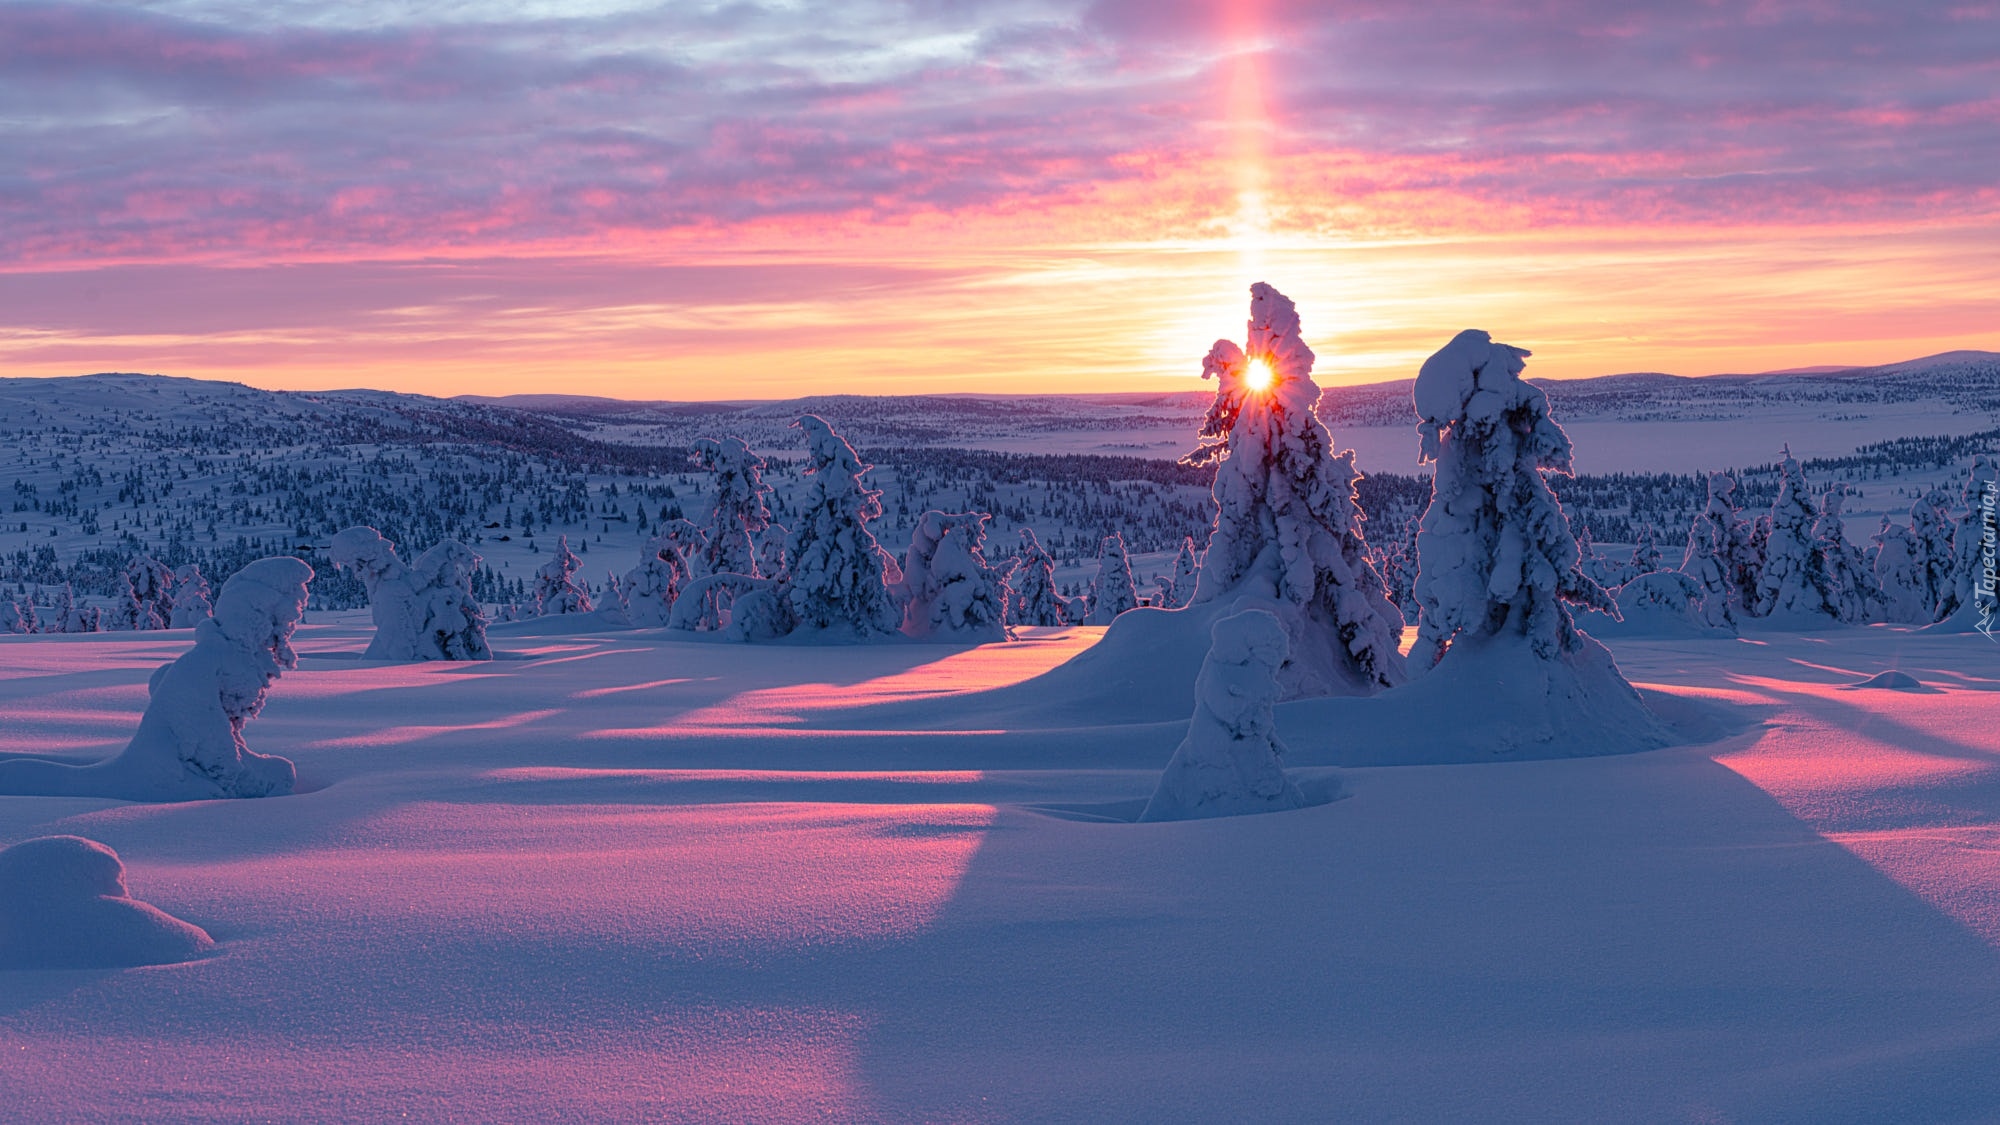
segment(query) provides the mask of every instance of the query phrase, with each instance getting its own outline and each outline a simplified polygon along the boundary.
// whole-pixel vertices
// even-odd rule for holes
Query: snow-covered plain
[[[1169,687],[1098,720],[1061,669],[1102,630],[1023,629],[1023,640],[980,645],[740,646],[673,639],[662,630],[577,632],[583,621],[496,625],[487,663],[383,664],[364,660],[366,613],[318,614],[293,639],[300,666],[277,683],[248,737],[295,761],[294,797],[147,805],[78,798],[0,798],[0,843],[72,833],[120,853],[131,895],[205,930],[219,944],[181,965],[0,973],[0,1120],[1793,1121],[1987,1120],[2000,1117],[2000,644],[1882,626],[1744,638],[1608,641],[1626,674],[1690,744],[1630,756],[1345,768],[1340,799],[1292,812],[1161,824],[1133,823],[1186,729],[1188,699]],[[186,651],[192,632],[0,638],[0,751],[90,759],[118,751],[136,727],[154,667]],[[1419,721],[1383,726],[1387,699],[1310,700],[1277,705],[1278,731],[1308,792],[1333,766],[1421,757]]]

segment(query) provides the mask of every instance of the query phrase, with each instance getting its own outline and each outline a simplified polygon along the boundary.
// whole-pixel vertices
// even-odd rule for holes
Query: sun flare
[[[1243,384],[1253,391],[1262,392],[1269,390],[1273,384],[1275,375],[1267,359],[1259,356],[1249,360],[1243,376]]]

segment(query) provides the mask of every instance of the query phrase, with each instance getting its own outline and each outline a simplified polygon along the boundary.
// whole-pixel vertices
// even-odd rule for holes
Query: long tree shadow
[[[1986,1117],[2000,1112],[1990,1064],[2000,1046],[2000,953],[1872,868],[1809,830],[1754,785],[1697,753],[1669,751],[1635,758],[1355,771],[1354,799],[1298,813],[1177,825],[1091,826],[1006,813],[972,860],[951,903],[920,940],[885,950],[862,976],[884,982],[864,1059],[865,1075],[891,1116],[916,1120],[1864,1120]]]

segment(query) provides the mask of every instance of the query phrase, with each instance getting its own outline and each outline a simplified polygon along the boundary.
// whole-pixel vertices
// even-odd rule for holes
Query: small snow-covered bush
[[[1275,615],[1263,610],[1249,610],[1218,619],[1212,627],[1212,643],[1196,680],[1196,701],[1188,731],[1163,773],[1157,789],[1141,815],[1141,821],[1166,821],[1278,811],[1303,807],[1306,798],[1284,770],[1285,748],[1277,736],[1274,706],[1281,692],[1276,678],[1288,652],[1287,634]]]
[[[170,622],[170,628],[191,628],[212,614],[211,586],[197,564],[189,563],[179,568],[175,573],[174,585],[175,595]]]
[[[393,544],[369,526],[347,528],[333,536],[330,553],[335,566],[355,573],[367,590],[376,631],[364,655],[367,659],[397,661],[490,659],[491,653],[485,638],[487,620],[470,587],[481,557],[453,539],[437,544],[408,566],[398,558]]]
[[[568,546],[567,535],[559,536],[558,547],[549,560],[537,572],[533,593],[537,615],[550,615],[592,612],[593,605],[588,591],[576,577],[581,568],[581,560]]]

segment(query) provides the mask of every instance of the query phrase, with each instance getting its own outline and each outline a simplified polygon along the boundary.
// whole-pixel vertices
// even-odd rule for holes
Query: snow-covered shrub
[[[336,566],[356,574],[367,591],[376,632],[364,654],[367,659],[394,661],[490,659],[491,654],[485,638],[486,618],[471,590],[471,580],[481,558],[456,540],[445,540],[407,566],[398,557],[393,545],[370,526],[347,528],[333,536],[329,555]]]
[[[593,606],[589,593],[576,577],[582,565],[581,560],[568,546],[567,535],[559,536],[558,547],[550,559],[537,571],[533,592],[537,615],[549,615],[592,612]]]
[[[65,583],[58,593],[51,610],[45,631],[49,633],[66,633],[78,631],[72,628],[76,612],[76,603],[71,583]]]
[[[1141,817],[1141,821],[1166,821],[1280,811],[1302,807],[1306,799],[1284,769],[1285,748],[1277,736],[1274,706],[1280,695],[1277,675],[1290,647],[1285,629],[1272,612],[1252,609],[1218,619],[1212,627],[1212,644],[1197,677],[1194,708],[1188,732],[1175,751]]]
[[[297,663],[289,642],[304,612],[312,568],[294,557],[260,559],[242,568],[225,583],[212,617],[196,625],[194,647],[154,673],[149,683],[150,699],[135,736],[121,753],[98,763],[82,767],[38,759],[0,761],[0,794],[96,796],[145,801],[163,801],[282,795],[292,791],[295,775],[291,761],[250,751],[242,736],[243,727],[260,712],[272,682]]]
[[[174,583],[175,597],[170,623],[170,628],[191,628],[212,613],[211,586],[197,564],[190,563],[176,569]]]
[[[779,582],[725,571],[695,579],[683,589],[670,611],[667,628],[686,631],[718,633],[722,639],[741,642],[771,641],[791,633],[798,625]]]
[[[769,526],[770,514],[766,500],[771,490],[762,480],[764,464],[741,438],[729,437],[718,439],[699,439],[692,454],[696,466],[714,474],[714,486],[701,573],[708,575],[730,573],[761,578],[755,551],[755,538]]]
[[[102,632],[102,614],[100,608],[76,600],[70,583],[65,583],[56,608],[56,618],[60,623],[60,632],[77,634]]]
[[[7,633],[16,635],[36,633],[39,628],[39,616],[31,598],[16,600],[10,599],[0,603],[0,628],[4,628]]]
[[[1065,601],[1057,588],[1053,575],[1054,560],[1042,546],[1031,528],[1019,528],[1022,547],[1012,581],[1014,601],[1013,624],[1036,626],[1058,626],[1070,624]]]
[[[1701,583],[1683,572],[1654,570],[1637,575],[1613,593],[1620,614],[1617,619],[1595,613],[1587,618],[1587,630],[1593,635],[1629,638],[1731,636],[1736,633],[1732,617],[1723,617],[1723,623],[1711,623],[1704,614],[1706,595]]]
[[[793,424],[806,435],[809,457],[807,494],[800,506],[789,545],[790,568],[787,594],[792,611],[803,626],[823,630],[849,630],[858,638],[888,635],[900,629],[902,617],[888,587],[897,566],[867,526],[882,515],[879,491],[867,487],[862,478],[870,467],[862,463],[849,444],[818,416],[805,415]]]
[[[1629,577],[1655,572],[1663,569],[1663,557],[1658,545],[1655,531],[1651,524],[1645,524],[1642,528],[1637,542],[1634,547],[1629,566]]]
[[[1983,621],[1990,628],[2000,629],[2000,592],[1996,592],[1992,546],[1995,542],[1995,512],[2000,506],[2000,461],[1981,454],[1972,463],[1961,498],[1966,510],[1959,517],[1954,528],[1952,566],[1936,611],[1939,629],[1947,632],[1978,629]]]
[[[1792,627],[1812,627],[1842,621],[1841,611],[1813,531],[1820,517],[1801,469],[1786,447],[1782,458],[1780,488],[1771,510],[1754,616]]]
[[[1121,614],[1138,607],[1138,595],[1122,535],[1114,533],[1103,538],[1100,548],[1097,571],[1092,583],[1089,598],[1089,611],[1084,623],[1092,625],[1108,625]]]
[[[130,896],[125,881],[125,868],[116,852],[99,842],[68,835],[33,838],[0,850],[0,970],[114,968],[176,963],[189,960],[213,949],[215,942],[205,931]]]
[[[1402,682],[1407,676],[1398,648],[1402,623],[1366,553],[1354,485],[1357,478],[1352,451],[1334,452],[1330,433],[1313,412],[1322,392],[1311,376],[1315,356],[1303,341],[1294,304],[1268,284],[1253,285],[1246,347],[1218,340],[1204,361],[1203,375],[1217,379],[1216,397],[1204,421],[1200,446],[1184,463],[1215,466],[1216,521],[1202,563],[1192,604],[1232,604],[1242,596],[1271,600],[1291,642],[1280,679],[1287,696],[1370,692]]]

